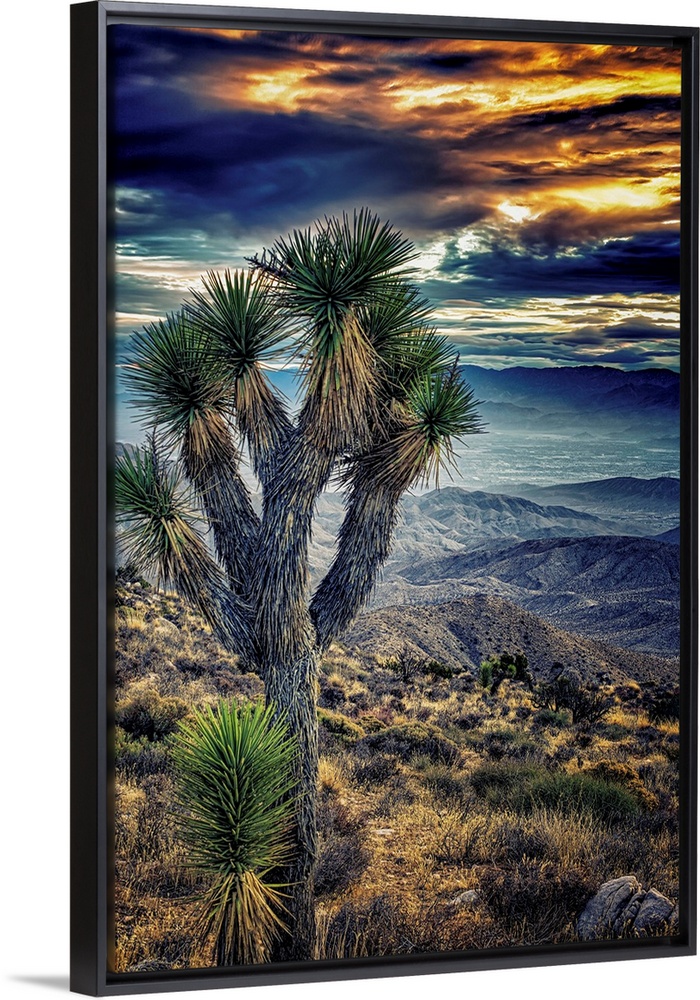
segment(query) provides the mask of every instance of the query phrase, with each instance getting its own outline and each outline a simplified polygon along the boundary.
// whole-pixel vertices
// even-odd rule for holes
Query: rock
[[[655,932],[661,925],[671,923],[677,913],[677,906],[656,889],[644,890],[634,876],[624,876],[603,884],[595,896],[590,899],[577,921],[577,934],[581,940],[591,940],[603,938],[619,937],[625,934],[642,935]]]
[[[466,890],[458,895],[450,901],[450,905],[457,907],[467,907],[474,906],[479,899],[478,894],[475,890]]]
[[[661,924],[669,922],[674,909],[674,903],[656,889],[650,889],[646,895],[636,915],[633,925],[633,930],[645,933],[653,930]]]
[[[392,837],[395,831],[394,828],[379,828],[373,831],[375,835],[383,837]]]
[[[643,889],[633,895],[625,907],[619,914],[610,928],[612,935],[618,937],[624,935],[625,931],[629,929],[636,917],[644,900],[646,895]]]
[[[627,906],[640,891],[642,887],[634,876],[624,876],[603,884],[595,896],[590,899],[577,921],[577,934],[583,940],[592,940],[602,937],[609,937]]]
[[[180,631],[174,623],[163,617],[156,617],[153,622],[154,628],[154,633],[163,636],[172,637],[174,638],[179,636]]]

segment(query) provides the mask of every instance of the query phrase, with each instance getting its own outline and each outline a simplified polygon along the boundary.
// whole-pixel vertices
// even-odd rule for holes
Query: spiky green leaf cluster
[[[290,857],[294,800],[287,795],[293,787],[292,767],[296,748],[281,720],[273,721],[273,706],[221,703],[215,712],[210,706],[194,715],[192,722],[182,724],[175,740],[173,755],[179,803],[183,811],[178,824],[187,847],[191,866],[211,882],[201,900],[201,930],[215,935],[218,964],[250,963],[268,960],[271,945],[284,927],[284,887],[276,883],[270,874]]]
[[[256,277],[250,272],[233,271],[227,268],[222,274],[209,270],[202,279],[204,291],[192,289],[193,303],[186,308],[195,325],[213,338],[218,354],[229,367],[234,378],[244,378],[259,365],[271,363],[285,354],[282,345],[289,335],[288,327],[281,316],[268,282]]]
[[[243,602],[236,602],[220,566],[211,555],[199,530],[200,516],[187,486],[183,486],[177,464],[162,459],[153,437],[145,448],[127,449],[115,461],[114,480],[114,495],[117,525],[120,530],[118,541],[126,563],[131,562],[140,572],[157,580],[160,585],[173,587],[203,615],[224,645],[236,652],[245,652],[251,647],[250,625]]]
[[[229,412],[233,394],[233,381],[229,370],[216,351],[216,346],[207,330],[194,323],[186,311],[179,311],[159,321],[145,325],[141,331],[134,334],[130,346],[127,365],[122,371],[123,382],[132,393],[131,404],[140,411],[141,419],[150,426],[157,425],[173,443],[180,443],[192,428],[207,423],[207,418],[218,417],[220,422]]]
[[[286,355],[289,347],[290,325],[267,278],[263,275],[226,269],[222,274],[210,271],[202,279],[204,290],[192,289],[193,301],[185,307],[191,322],[208,336],[217,362],[223,365],[234,387],[232,400],[238,428],[248,443],[255,472],[264,480],[267,474],[271,454],[280,446],[291,426],[283,401],[273,389],[265,369]]]
[[[165,586],[176,585],[189,575],[194,581],[205,577],[210,560],[198,533],[198,516],[186,486],[182,485],[177,466],[162,460],[153,441],[144,449],[125,449],[115,462],[114,489],[117,525],[121,526],[120,543],[127,561],[131,562],[144,574],[154,576]]]

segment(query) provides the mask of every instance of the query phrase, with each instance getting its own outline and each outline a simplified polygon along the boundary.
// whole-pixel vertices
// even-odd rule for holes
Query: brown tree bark
[[[316,713],[316,693],[320,655],[310,643],[308,650],[294,663],[283,669],[273,667],[264,673],[267,703],[274,705],[276,715],[282,718],[298,741],[299,751],[296,762],[295,823],[293,834],[294,852],[291,861],[280,873],[279,880],[289,886],[286,920],[290,932],[280,938],[272,956],[272,961],[306,960],[312,956],[316,938],[316,928],[313,877],[317,854],[316,807],[318,772],[318,727]]]

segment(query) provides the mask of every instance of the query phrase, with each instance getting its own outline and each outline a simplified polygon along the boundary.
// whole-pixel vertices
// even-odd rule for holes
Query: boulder
[[[450,904],[455,907],[461,907],[465,908],[474,906],[478,900],[478,893],[474,890],[466,890],[461,893],[451,900]]]
[[[154,635],[159,635],[163,637],[169,637],[176,638],[180,636],[180,631],[177,625],[163,617],[156,617],[153,622],[154,630]]]
[[[633,930],[645,933],[653,930],[663,923],[668,923],[674,910],[674,903],[661,893],[654,889],[650,889],[646,895],[636,915],[633,925]]]
[[[674,903],[656,889],[644,890],[636,878],[628,875],[604,883],[596,894],[586,905],[577,922],[577,934],[582,941],[617,937],[628,934],[640,936],[653,933],[661,926],[672,922],[678,910]]]
[[[624,876],[604,883],[594,897],[590,899],[577,921],[577,933],[581,940],[593,940],[598,938],[611,936],[626,908],[643,888],[634,876]]]

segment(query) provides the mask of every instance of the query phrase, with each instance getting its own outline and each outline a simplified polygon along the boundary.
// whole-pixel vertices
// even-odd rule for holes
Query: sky
[[[489,366],[599,363],[627,368],[679,366],[679,240],[680,52],[669,48],[511,42],[114,25],[109,29],[112,84],[109,148],[114,197],[116,331],[119,338],[179,306],[206,270],[245,266],[245,259],[295,228],[306,228],[318,218],[366,206],[402,230],[417,248],[414,279],[432,303],[434,324],[456,345],[464,362]]]

